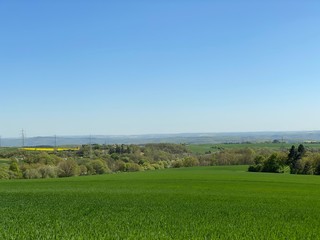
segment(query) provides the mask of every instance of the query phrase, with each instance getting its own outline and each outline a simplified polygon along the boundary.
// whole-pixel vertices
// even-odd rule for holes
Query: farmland
[[[202,154],[208,152],[216,152],[223,149],[242,149],[246,148],[259,149],[263,148],[275,151],[281,151],[289,149],[292,145],[295,145],[292,143],[229,143],[231,144],[226,143],[224,144],[192,144],[187,146],[189,150],[195,153],[200,153]],[[304,143],[304,144],[307,149],[314,150],[320,149],[320,144],[318,143]]]
[[[0,148],[0,179],[24,179],[48,178],[95,175],[100,174],[122,172],[145,171],[160,169],[199,166],[234,165],[250,165],[250,171],[277,172],[283,172],[290,168],[291,173],[320,175],[320,148],[319,144],[314,143],[294,145],[281,143],[248,143],[220,144],[212,145],[208,144],[202,145],[194,145],[163,143],[158,144],[132,145],[117,144],[113,145],[99,144],[63,147],[60,146],[55,148],[50,146],[21,148]]]
[[[25,147],[20,149],[23,149],[21,150],[30,151],[42,151],[46,152],[61,151],[75,151],[80,149],[77,147],[56,147],[58,148],[50,147]]]
[[[6,239],[318,239],[320,232],[319,216],[320,212],[320,178],[316,176],[293,175],[287,174],[253,173],[246,172],[248,166],[216,166],[214,167],[195,167],[141,172],[112,174],[56,179],[8,180],[0,181],[0,196],[1,200],[0,211],[0,239]]]

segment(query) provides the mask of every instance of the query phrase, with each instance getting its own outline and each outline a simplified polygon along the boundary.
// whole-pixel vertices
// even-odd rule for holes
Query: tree
[[[80,165],[79,168],[79,173],[81,176],[86,175],[88,174],[88,170],[86,166],[84,165]]]
[[[116,147],[115,152],[119,154],[121,153],[121,148],[117,143]]]
[[[292,146],[289,152],[287,162],[290,168],[290,173],[295,174],[304,172],[303,165],[301,161],[302,159],[305,155],[306,151],[304,146],[303,145],[301,143],[296,151],[295,146]]]
[[[249,172],[261,172],[263,170],[265,159],[265,157],[261,155],[257,155],[254,159],[254,165],[250,165],[248,169]]]
[[[302,171],[302,174],[312,175],[314,172],[313,165],[312,167],[312,162],[310,161],[306,161],[304,165],[304,167]]]
[[[7,167],[5,167],[1,166],[0,169],[0,179],[9,179],[9,172]]]
[[[190,167],[199,165],[199,162],[197,158],[196,157],[188,156],[187,158],[186,156],[183,160],[183,166],[186,167]]]
[[[265,161],[265,157],[261,155],[259,155],[254,158],[254,162],[257,166],[257,164],[261,164]]]
[[[20,169],[16,161],[12,161],[9,167],[9,170],[15,172],[20,172]]]
[[[318,159],[315,159],[314,164],[314,169],[315,167],[314,171],[314,174],[319,175],[320,175],[320,158],[316,158]]]
[[[306,152],[305,148],[303,144],[301,144],[298,146],[297,157],[299,159],[300,159],[304,156]]]
[[[31,168],[30,169],[26,169],[23,173],[23,177],[27,179],[30,179],[41,178],[41,174],[37,169]]]
[[[296,159],[297,152],[294,145],[293,144],[289,152],[288,157],[288,162],[287,162],[289,165],[293,163],[294,159]]]
[[[274,153],[275,154],[270,155],[266,160],[263,156],[259,155],[256,157],[254,161],[255,165],[253,165],[249,166],[248,171],[251,172],[269,172],[280,173],[284,172],[284,170],[285,160],[284,160],[282,155]]]
[[[43,165],[38,168],[39,172],[40,173],[42,178],[53,178],[57,177],[57,171],[58,171],[56,166],[47,165]]]
[[[106,163],[101,160],[94,160],[90,162],[90,164],[94,170],[96,174],[103,174],[111,171],[109,169],[106,164]]]
[[[284,165],[282,161],[278,158],[277,154],[273,154],[264,162],[262,170],[264,172],[272,172],[279,173],[283,172],[283,169]]]
[[[12,161],[9,167],[9,178],[12,179],[21,178],[22,176],[22,174],[19,166],[17,162],[16,161]]]
[[[68,177],[77,175],[78,171],[78,166],[75,160],[71,159],[70,159],[63,161],[59,163],[58,168],[58,176],[61,177]]]

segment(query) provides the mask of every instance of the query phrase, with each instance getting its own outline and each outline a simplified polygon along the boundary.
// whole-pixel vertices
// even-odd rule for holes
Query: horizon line
[[[143,136],[149,136],[154,135],[158,136],[165,135],[177,135],[198,134],[244,134],[249,133],[247,134],[254,133],[293,133],[298,132],[296,133],[307,132],[320,132],[320,130],[264,130],[258,131],[232,131],[210,132],[190,132],[168,133],[153,133],[131,134],[84,134],[72,135],[74,134],[66,135],[61,135],[57,134],[49,135],[36,135],[28,137],[29,136],[25,136],[25,138],[36,138],[55,137],[122,137]],[[4,135],[0,135],[0,138],[5,139],[21,139],[21,135],[20,137],[16,136],[14,137],[10,136],[8,137],[4,137]]]

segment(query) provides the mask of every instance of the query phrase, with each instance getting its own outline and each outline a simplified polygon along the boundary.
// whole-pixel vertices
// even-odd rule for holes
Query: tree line
[[[93,144],[91,145],[83,145],[76,151],[55,151],[51,152],[39,151],[28,151],[20,149],[8,148],[0,148],[0,179],[14,179],[23,178],[27,179],[36,178],[47,178],[94,175],[109,173],[157,170],[167,168],[174,168],[198,166],[233,165],[251,165],[248,171],[263,172],[284,172],[286,167],[293,173],[302,174],[320,174],[320,153],[308,152],[302,145],[297,148],[293,146],[288,153],[279,150],[275,151],[267,148],[226,148],[216,149],[213,153],[209,152],[201,154],[191,152],[185,144],[177,144],[161,143],[159,144],[131,145],[120,144],[108,145]]]
[[[254,164],[248,167],[248,171],[255,172],[268,172],[283,173],[287,169],[292,174],[320,175],[320,154],[316,152],[308,152],[302,143],[297,148],[293,145],[287,154],[281,153],[273,153],[267,158],[263,156],[259,155],[254,158]]]

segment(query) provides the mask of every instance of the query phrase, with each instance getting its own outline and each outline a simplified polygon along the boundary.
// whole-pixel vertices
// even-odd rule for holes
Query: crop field
[[[26,148],[21,148],[22,150],[31,151],[44,151],[48,152],[59,151],[75,151],[80,149],[77,147],[71,147],[73,148],[65,147],[56,147],[58,148],[50,147],[24,147]]]
[[[247,166],[228,166],[226,167],[202,167],[171,169],[152,171],[57,179],[17,180],[0,181],[0,239],[320,239],[320,177],[284,174],[252,173],[246,172]]]
[[[2,165],[6,165],[10,162],[9,161],[8,159],[1,159],[0,157],[0,166]]]
[[[282,143],[242,143],[240,144],[197,144],[187,145],[188,149],[194,153],[202,153],[202,154],[210,151],[211,153],[218,151],[222,149],[239,149],[250,148],[255,149],[260,148],[266,148],[277,151],[282,150],[289,150],[292,145],[296,145],[298,144],[286,143],[282,144]],[[318,144],[304,143],[304,146],[308,149],[320,149],[320,144]]]

